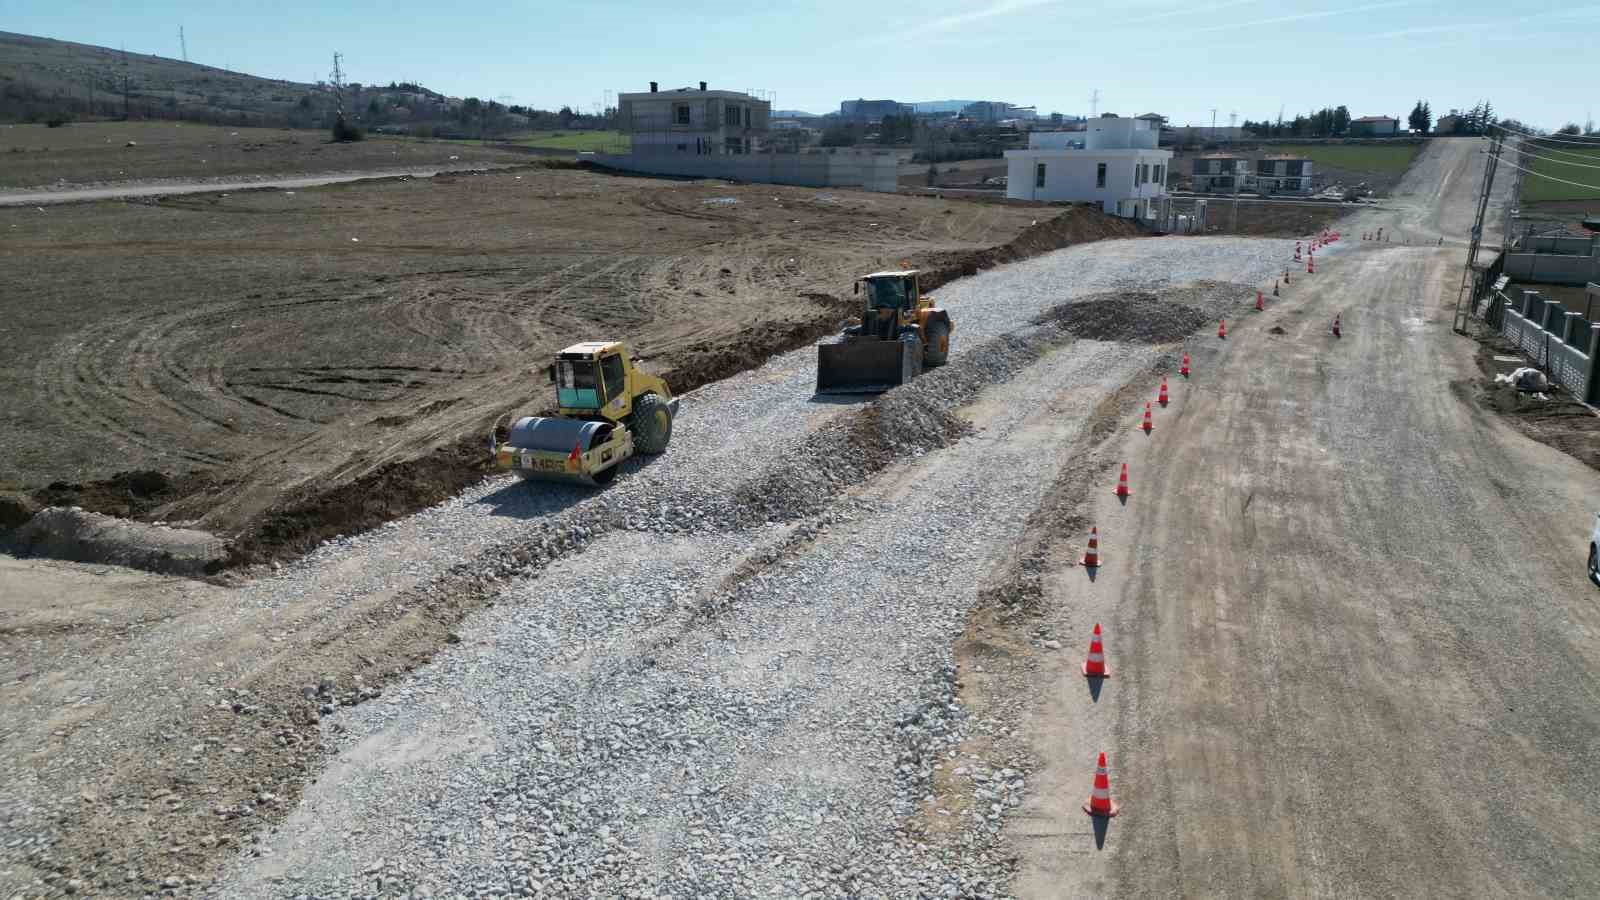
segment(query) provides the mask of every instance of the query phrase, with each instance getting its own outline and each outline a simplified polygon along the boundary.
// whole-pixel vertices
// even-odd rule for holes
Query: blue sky
[[[1179,124],[1227,123],[1230,112],[1255,120],[1343,103],[1356,115],[1405,115],[1418,98],[1427,99],[1437,114],[1487,98],[1503,113],[1549,129],[1590,116],[1593,52],[1600,29],[1600,5],[1538,1],[1514,6],[1477,0],[1128,0],[1118,3],[1071,0],[927,0],[921,3],[829,0],[803,5],[695,0],[673,3],[590,0],[461,5],[415,0],[328,2],[218,0],[0,0],[0,29],[178,57],[178,27],[186,29],[190,60],[301,82],[327,76],[333,50],[342,51],[351,80],[414,80],[453,96],[508,97],[528,105],[595,107],[613,92],[707,81],[717,87],[771,90],[779,108],[836,111],[840,99],[996,99],[1070,113],[1088,113],[1090,92],[1101,91],[1099,110],[1131,115],[1157,110]]]

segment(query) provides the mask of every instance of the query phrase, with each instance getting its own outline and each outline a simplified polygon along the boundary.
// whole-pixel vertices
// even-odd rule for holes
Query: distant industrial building
[[[1363,137],[1390,136],[1398,134],[1399,119],[1383,116],[1365,116],[1351,121],[1349,128],[1349,134],[1353,137]]]
[[[618,129],[631,136],[633,154],[737,155],[754,152],[759,142],[769,130],[770,103],[743,92],[712,90],[702,81],[697,89],[689,87],[660,91],[657,82],[651,82],[649,92],[622,93],[618,95]]]
[[[1461,125],[1464,117],[1459,110],[1453,109],[1448,114],[1440,116],[1434,124],[1433,133],[1446,135],[1454,134]]]
[[[1254,180],[1257,191],[1262,194],[1310,194],[1312,189],[1312,161],[1304,157],[1288,155],[1273,155],[1256,160]]]
[[[891,100],[873,100],[857,99],[841,101],[839,114],[843,119],[861,121],[878,121],[887,116],[909,115],[913,113],[914,106]]]
[[[1028,148],[1005,151],[1008,172],[1007,197],[1015,199],[1098,203],[1104,212],[1123,217],[1164,220],[1168,214],[1167,171],[1173,153],[1157,148],[1158,132],[1150,122],[1131,118],[1109,117],[1088,120],[1083,131],[1030,132]]]
[[[1037,114],[1035,107],[1019,107],[1003,101],[977,101],[966,105],[961,109],[960,116],[977,121],[990,123],[1013,119],[1035,119]]]

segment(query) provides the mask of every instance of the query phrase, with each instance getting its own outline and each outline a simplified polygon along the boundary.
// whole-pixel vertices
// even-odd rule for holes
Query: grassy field
[[[405,168],[465,168],[482,163],[528,163],[525,153],[475,145],[468,147],[374,136],[358,143],[332,144],[326,131],[207,126],[185,122],[120,122],[76,123],[60,128],[26,124],[0,125],[0,188],[27,188],[51,185],[129,182],[160,178],[189,179],[393,170]]]
[[[1525,166],[1531,171],[1522,178],[1521,201],[1526,204],[1552,201],[1600,199],[1600,146],[1593,149],[1567,145],[1558,148],[1545,146],[1530,151],[1543,159],[1531,159]],[[1596,186],[1587,188],[1563,183],[1563,181]]]
[[[513,143],[540,148],[566,150],[577,152],[589,151],[600,152],[627,152],[630,147],[629,138],[615,131],[555,131],[551,132],[535,132],[513,138]]]
[[[1299,145],[1273,149],[1307,157],[1317,164],[1348,170],[1384,173],[1398,176],[1406,170],[1423,145],[1417,144],[1363,145]]]

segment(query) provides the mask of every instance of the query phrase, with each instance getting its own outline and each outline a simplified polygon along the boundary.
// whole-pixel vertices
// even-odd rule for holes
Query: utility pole
[[[1464,303],[1469,293],[1475,303],[1482,286],[1478,285],[1475,263],[1482,237],[1483,225],[1497,167],[1504,144],[1504,135],[1500,132],[1494,132],[1480,194],[1476,218],[1472,229],[1468,256],[1461,283],[1453,319],[1453,330],[1459,334],[1466,334],[1466,320],[1471,311],[1471,304]]]
[[[187,63],[189,60],[187,55],[186,40],[183,26],[180,25],[179,33],[180,39],[180,45],[183,61]]]
[[[123,91],[124,107],[123,120],[127,122],[130,118],[130,88],[129,67],[125,47],[122,50],[121,57],[123,76]]]
[[[1092,91],[1090,100],[1091,108],[1091,114],[1090,118],[1095,118],[1098,114],[1098,105],[1100,97],[1100,90],[1097,88]]]

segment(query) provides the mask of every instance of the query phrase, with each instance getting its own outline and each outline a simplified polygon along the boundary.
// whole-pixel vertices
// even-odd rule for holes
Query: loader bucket
[[[921,346],[915,342],[898,340],[860,340],[818,344],[817,394],[880,393],[911,380],[921,371]]]

